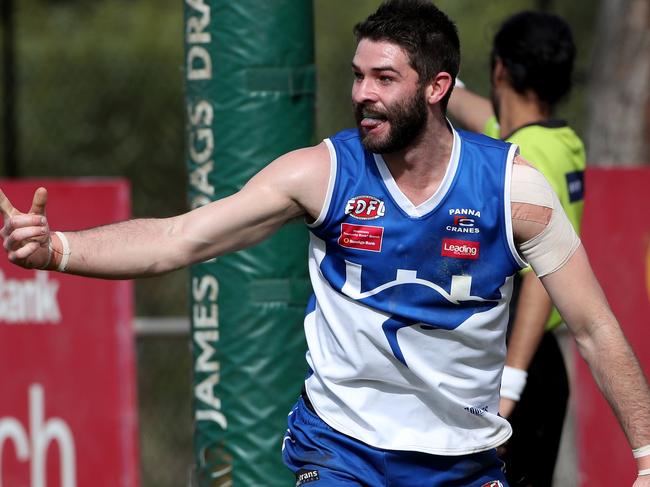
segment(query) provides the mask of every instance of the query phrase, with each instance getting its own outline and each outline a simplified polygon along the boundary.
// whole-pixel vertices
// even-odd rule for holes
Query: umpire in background
[[[566,122],[554,118],[555,106],[570,92],[572,71],[576,51],[570,28],[562,18],[548,13],[527,11],[514,15],[505,21],[495,36],[491,56],[491,100],[478,96],[457,83],[449,107],[452,116],[468,129],[518,144],[522,156],[536,166],[551,184],[575,229],[579,234],[583,208],[583,176],[585,165],[585,151],[581,140]],[[510,420],[514,434],[502,450],[509,484],[513,486],[551,486],[558,453],[569,393],[568,378],[561,352],[553,331],[562,324],[562,319],[534,273],[524,271],[508,343],[508,351],[502,384],[500,412]]]

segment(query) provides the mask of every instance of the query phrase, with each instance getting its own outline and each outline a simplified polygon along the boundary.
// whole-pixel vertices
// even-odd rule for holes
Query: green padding
[[[309,280],[302,280],[302,281],[286,279],[268,279],[254,282],[250,287],[250,299],[252,303],[275,302],[284,302],[295,305],[304,305],[311,292],[311,286]]]
[[[315,71],[314,66],[305,66],[297,68],[256,68],[247,70],[245,74],[247,90],[252,91],[267,91],[284,92],[291,96],[315,94]]]
[[[286,426],[286,416],[298,396],[306,370],[304,333],[301,326],[310,289],[306,266],[308,235],[304,224],[294,222],[281,229],[274,237],[252,248],[192,267],[190,283],[192,332],[194,360],[194,396],[196,469],[194,477],[198,486],[287,486],[296,482],[281,461],[281,445]],[[189,200],[193,208],[236,192],[250,178],[278,155],[313,143],[314,85],[312,22],[312,2],[301,0],[185,0],[185,63],[189,189]]]

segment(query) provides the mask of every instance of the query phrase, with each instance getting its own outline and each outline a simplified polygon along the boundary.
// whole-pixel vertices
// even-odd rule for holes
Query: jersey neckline
[[[457,172],[459,164],[461,147],[461,140],[456,130],[450,125],[453,136],[453,143],[450,157],[445,174],[438,188],[428,199],[416,206],[410,200],[401,190],[394,179],[384,159],[381,154],[373,154],[374,160],[383,182],[393,200],[409,217],[416,218],[424,216],[430,213],[437,207],[449,190]]]

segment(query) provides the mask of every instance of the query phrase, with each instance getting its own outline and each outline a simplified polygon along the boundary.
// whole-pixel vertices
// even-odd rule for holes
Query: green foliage
[[[136,213],[161,215],[177,209],[184,200],[183,189],[177,182],[184,180],[182,79],[179,72],[182,62],[182,29],[180,5],[175,1],[162,2],[113,0],[88,4],[71,2],[44,5],[34,1],[21,2],[18,12],[18,51],[19,125],[22,174],[26,176],[124,176],[131,180],[137,190],[134,195]],[[176,182],[175,191],[169,191],[169,181]]]

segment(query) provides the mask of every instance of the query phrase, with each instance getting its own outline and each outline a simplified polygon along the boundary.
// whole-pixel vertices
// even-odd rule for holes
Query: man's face
[[[383,41],[376,42],[364,39],[359,42],[352,66],[355,78],[352,89],[352,99],[355,116],[364,148],[375,153],[393,153],[406,148],[423,130],[426,125],[428,113],[424,95],[425,86],[420,86],[418,74],[410,65],[407,53],[397,45]]]

